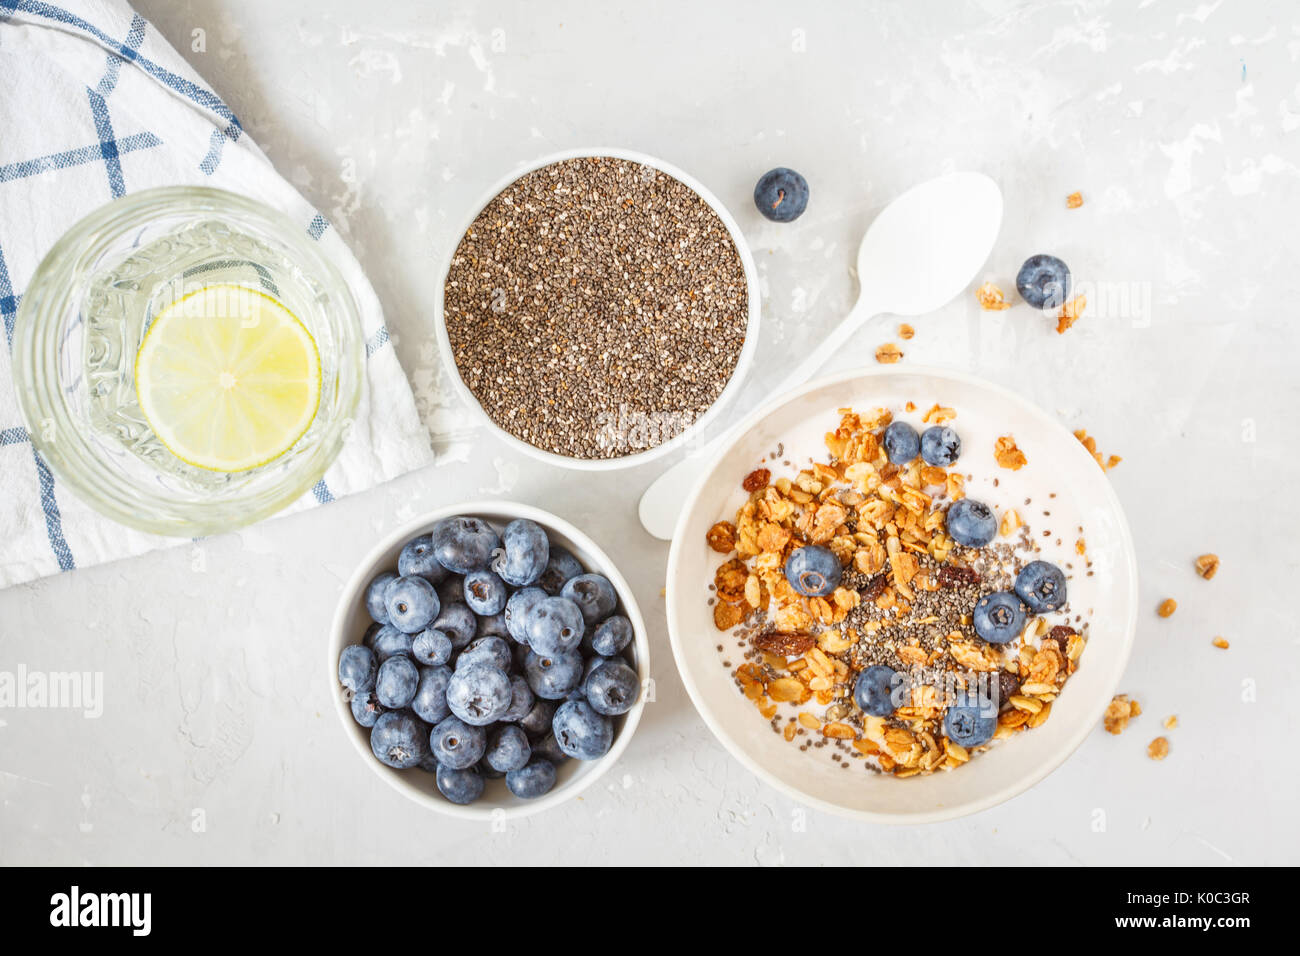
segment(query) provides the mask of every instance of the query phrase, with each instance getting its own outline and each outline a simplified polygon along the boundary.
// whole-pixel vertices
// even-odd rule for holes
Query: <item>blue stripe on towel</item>
[[[103,156],[103,144],[97,144],[52,154],[34,159],[0,166],[0,183],[12,181],[38,175],[49,170],[62,169],[101,160]],[[159,137],[149,131],[126,136],[116,141],[115,148],[119,156],[133,151],[161,146],[163,142]]]
[[[75,570],[76,565],[69,547],[63,535],[61,514],[56,500],[53,475],[33,447],[33,456],[38,475],[40,490],[41,504],[44,514],[49,542],[57,560],[61,571]]]
[[[318,502],[322,504],[326,504],[335,500],[334,496],[329,489],[324,479],[320,479],[312,488],[312,492]]]
[[[6,341],[11,349],[12,343],[15,316],[21,301],[21,296],[15,296],[2,248],[0,248],[0,316],[3,320]]]

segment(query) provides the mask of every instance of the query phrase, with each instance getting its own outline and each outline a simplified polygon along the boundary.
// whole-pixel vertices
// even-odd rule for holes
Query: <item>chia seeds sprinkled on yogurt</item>
[[[486,206],[461,240],[446,279],[444,308],[446,329],[461,378],[492,420],[507,432],[542,450],[583,459],[615,459],[657,446],[689,428],[720,396],[736,367],[746,336],[749,305],[745,274],[739,252],[721,219],[694,190],[655,168],[610,156],[563,160],[521,176]]]

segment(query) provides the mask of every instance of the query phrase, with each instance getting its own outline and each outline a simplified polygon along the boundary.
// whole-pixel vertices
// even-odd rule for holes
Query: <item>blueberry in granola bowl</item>
[[[972,701],[949,706],[944,715],[943,728],[945,736],[954,743],[968,749],[980,746],[992,739],[998,723],[996,709],[978,702]]]
[[[915,428],[903,421],[894,421],[884,430],[883,443],[889,461],[895,465],[904,465],[910,463],[921,452],[921,439]]]
[[[920,436],[920,455],[927,464],[937,467],[946,467],[954,464],[960,455],[962,446],[961,439],[952,427],[935,425],[929,428]]]
[[[839,585],[842,575],[842,567],[839,559],[830,549],[817,545],[809,545],[792,551],[784,566],[784,573],[791,587],[798,593],[807,597],[823,597],[832,593]]]
[[[1069,296],[1071,280],[1070,270],[1062,260],[1052,255],[1040,254],[1032,256],[1024,262],[1016,278],[1017,290],[1026,303],[1037,309],[1058,309]]]
[[[1016,593],[1032,612],[1041,613],[1057,610],[1063,606],[1067,599],[1067,587],[1065,577],[1060,568],[1053,564],[1042,560],[1035,560],[1026,565],[1017,576],[1014,587]]]
[[[1022,601],[1014,592],[1002,591],[983,595],[976,604],[972,616],[974,629],[981,638],[990,643],[997,644],[1005,644],[1015,639],[1020,634],[1026,619],[1026,613]]]
[[[876,717],[886,717],[892,715],[896,709],[894,698],[894,691],[896,684],[901,684],[898,673],[893,669],[885,665],[873,665],[860,672],[854,687],[854,701],[863,712]]]
[[[946,514],[946,528],[949,534],[957,543],[967,547],[980,548],[990,543],[998,532],[998,521],[992,510],[984,503],[968,497],[954,502],[949,508]]]

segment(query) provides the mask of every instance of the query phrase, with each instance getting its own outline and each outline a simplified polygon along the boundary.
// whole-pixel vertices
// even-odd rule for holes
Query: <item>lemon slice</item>
[[[181,460],[201,469],[222,472],[244,471],[266,463],[286,453],[308,429],[318,410],[321,388],[320,361],[316,343],[304,325],[279,302],[252,289],[227,284],[204,287],[161,310],[151,324],[136,356],[135,381],[138,400],[147,422],[164,446]]]

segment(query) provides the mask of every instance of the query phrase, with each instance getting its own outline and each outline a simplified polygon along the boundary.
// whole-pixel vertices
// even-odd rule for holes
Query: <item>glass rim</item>
[[[238,194],[205,186],[168,186],[145,190],[105,203],[75,223],[55,243],[39,262],[16,315],[12,354],[16,401],[33,446],[57,479],[98,512],[122,524],[146,532],[176,537],[196,537],[232,530],[275,514],[310,490],[341,452],[352,413],[359,403],[364,375],[360,312],[349,285],[330,258],[284,212]],[[277,481],[248,495],[223,501],[164,500],[148,494],[142,486],[101,465],[101,457],[92,448],[59,382],[59,346],[66,315],[82,306],[78,300],[89,263],[125,233],[158,217],[208,213],[252,222],[290,250],[292,257],[323,287],[342,316],[339,326],[338,369],[332,396],[321,395],[321,413],[328,403],[333,410],[314,446]]]

